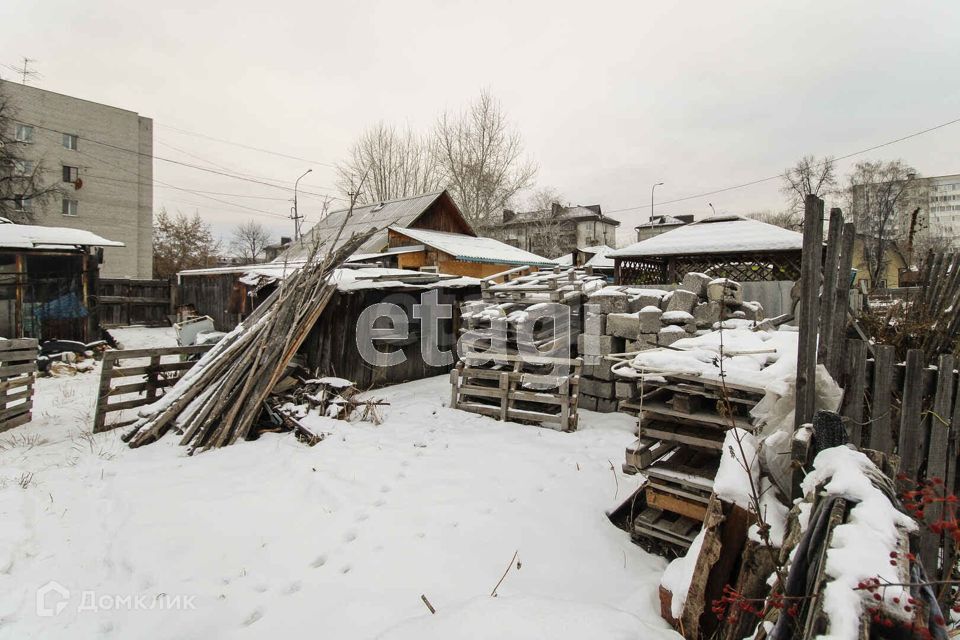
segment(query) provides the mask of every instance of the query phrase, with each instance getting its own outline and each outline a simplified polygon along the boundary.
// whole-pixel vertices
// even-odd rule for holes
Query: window
[[[72,150],[77,150],[78,140],[78,136],[73,134],[64,133],[62,139],[62,143],[64,148]]]
[[[73,167],[64,165],[63,168],[63,182],[68,182],[73,183],[77,182],[79,176],[77,167]]]
[[[28,176],[32,174],[34,170],[34,164],[32,161],[15,159],[17,160],[13,160],[14,175],[19,176]]]
[[[34,130],[32,126],[18,124],[16,128],[16,135],[15,137],[17,142],[28,143],[32,143]]]
[[[14,195],[14,206],[15,210],[19,211],[26,212],[32,211],[32,202],[30,198],[23,195]]]
[[[62,214],[65,216],[78,216],[78,201],[64,198],[62,202]]]

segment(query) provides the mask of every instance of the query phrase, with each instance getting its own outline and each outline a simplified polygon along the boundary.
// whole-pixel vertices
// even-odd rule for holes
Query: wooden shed
[[[68,228],[0,223],[0,336],[11,338],[64,339],[87,342],[98,337],[98,320],[96,292],[103,247],[123,247],[123,243],[108,240],[88,231]]]
[[[699,272],[718,277],[726,277],[741,282],[774,281],[794,281],[800,278],[803,234],[741,216],[721,215],[694,222],[607,254],[615,263],[615,279],[618,284],[675,284],[688,272]]]
[[[416,228],[389,227],[387,254],[397,256],[397,267],[409,269],[433,268],[440,273],[484,278],[504,271],[505,266],[525,266],[548,267],[556,266],[556,262],[491,238]]]

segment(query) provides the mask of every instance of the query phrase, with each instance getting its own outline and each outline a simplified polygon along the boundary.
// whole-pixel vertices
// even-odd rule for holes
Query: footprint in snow
[[[253,624],[262,618],[264,614],[262,609],[258,608],[253,611],[242,623],[242,626],[249,626]]]
[[[327,561],[326,555],[322,554],[315,559],[310,565],[313,568],[319,568],[325,565]]]
[[[355,522],[362,522],[366,521],[369,517],[368,513],[363,512],[359,512],[356,516],[355,520],[357,521]]]
[[[350,530],[345,534],[343,538],[344,542],[351,542],[357,539],[357,532],[354,530]]]
[[[299,581],[294,581],[285,588],[283,592],[284,594],[289,595],[296,593],[300,591],[302,587],[302,583]]]
[[[373,506],[377,507],[381,507],[385,505],[386,501],[382,498],[378,498],[373,504]]]
[[[352,569],[351,565],[344,565],[340,570],[341,574],[346,574],[350,572]]]
[[[391,487],[388,485],[382,485],[380,489],[381,494],[382,493],[388,493],[391,491]]]

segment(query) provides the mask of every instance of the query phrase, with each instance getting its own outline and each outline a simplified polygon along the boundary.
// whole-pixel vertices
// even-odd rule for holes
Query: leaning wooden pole
[[[815,409],[817,350],[817,345],[820,309],[821,262],[823,247],[823,220],[824,202],[813,194],[807,194],[805,201],[805,208],[800,287],[800,306],[798,315],[799,325],[796,389],[795,427],[812,422]]]

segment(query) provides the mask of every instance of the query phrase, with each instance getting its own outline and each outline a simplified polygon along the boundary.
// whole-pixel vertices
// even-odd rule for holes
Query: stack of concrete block
[[[610,368],[614,362],[606,357],[615,354],[631,353],[671,345],[681,339],[691,337],[714,329],[721,319],[737,318],[758,321],[763,319],[763,310],[758,302],[744,302],[740,284],[724,278],[716,279],[705,274],[692,272],[685,275],[679,287],[672,291],[621,286],[607,286],[588,296],[584,311],[583,333],[578,337],[578,351],[584,362],[580,385],[580,407],[603,412],[616,411],[620,402],[636,399],[638,391],[634,383],[623,379],[616,380]]]

